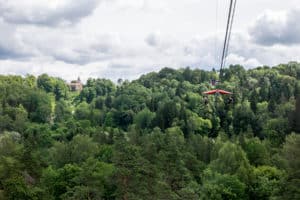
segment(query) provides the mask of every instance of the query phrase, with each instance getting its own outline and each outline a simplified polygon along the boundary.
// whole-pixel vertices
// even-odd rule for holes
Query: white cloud
[[[16,28],[6,23],[0,23],[0,28],[3,27],[5,31],[0,32],[0,36],[3,35],[3,37],[0,37],[0,58],[6,56],[7,59],[12,59],[18,56],[25,59],[43,56],[46,57],[52,57],[59,61],[63,61],[69,63],[85,64],[86,63],[109,59],[120,54],[121,42],[118,34],[114,33],[90,34],[83,31],[63,29],[54,29],[47,27],[38,27],[32,26],[30,27],[24,26]],[[7,52],[5,54],[1,52]]]
[[[227,63],[234,64],[238,64],[243,66],[247,68],[251,68],[263,65],[255,58],[246,58],[242,56],[234,54],[230,54],[229,56],[228,54],[227,60],[226,58]]]
[[[299,44],[300,42],[300,26],[299,22],[300,14],[300,9],[293,9],[288,11],[278,11],[276,12],[268,10],[258,17],[254,24],[252,26],[249,31],[252,36],[252,39],[257,43],[263,45],[269,45],[282,44],[286,45]]]
[[[54,60],[50,58],[41,58],[39,59],[30,59],[25,61],[7,60],[0,60],[0,74],[26,75],[27,74],[39,75],[45,73],[47,73],[52,76],[62,77],[67,80],[72,80],[80,76],[85,80],[89,77],[92,77],[98,71],[96,66],[82,66],[74,64],[70,64],[63,62]],[[101,76],[101,73],[96,75]]]
[[[33,24],[46,25],[67,24],[75,22],[88,15],[96,8],[100,0],[78,0],[74,1],[70,0],[21,0],[23,1],[15,0],[0,0],[0,16],[6,21],[11,23],[22,24]]]
[[[26,57],[32,54],[33,53],[32,49],[24,44],[23,40],[22,39],[22,35],[18,34],[16,31],[16,27],[13,26],[4,22],[0,19],[0,59],[17,59]]]
[[[14,0],[6,1],[0,0],[0,19],[0,74],[37,74],[47,73],[70,80],[81,76],[84,81],[89,77],[103,77],[115,80],[119,78],[128,79],[133,79],[144,73],[158,70],[164,67],[178,68],[183,67],[200,68],[210,70],[214,67],[218,69],[220,62],[220,57],[224,33],[219,31],[216,36],[215,25],[214,3],[201,0],[188,0],[184,1],[176,0],[98,0],[103,3],[98,5],[95,0],[79,1],[75,3],[70,0],[54,1],[42,0],[20,1]],[[292,60],[300,61],[300,45],[296,42],[291,45],[283,40],[278,44],[266,45],[253,40],[254,35],[249,35],[249,26],[245,27],[250,17],[246,19],[239,17],[243,14],[241,10],[237,15],[234,26],[227,60],[226,64],[241,64],[247,67],[253,67],[259,65],[274,65]],[[274,18],[264,17],[260,17],[262,24],[270,21],[281,25],[286,23],[290,17],[284,13],[294,13],[285,10],[282,15],[287,18]],[[237,8],[249,9],[248,14],[254,13],[252,18],[257,18],[256,8],[261,1],[255,0],[256,7],[251,10],[244,1],[239,3]],[[263,36],[268,38],[268,32],[263,30],[257,19],[252,26],[264,33]],[[69,26],[57,26],[68,21]],[[274,0],[277,7],[282,1]],[[271,26],[265,30],[273,30]],[[224,22],[219,21],[219,25]],[[285,6],[289,3],[285,2]]]
[[[37,49],[41,49],[42,56],[29,58],[21,61],[11,60],[0,61],[0,74],[37,74],[48,73],[54,76],[60,76],[68,80],[74,79],[79,75],[84,81],[89,77],[103,77],[110,78],[115,81],[119,78],[128,79],[135,79],[140,75],[147,72],[156,71],[163,67],[168,67],[177,68],[189,66],[192,68],[200,68],[209,70],[213,68],[218,69],[220,62],[220,47],[223,39],[213,37],[203,38],[195,37],[188,39],[181,39],[174,36],[159,34],[159,41],[155,46],[147,44],[147,40],[142,44],[123,44],[124,42],[119,35],[112,34],[112,35],[97,36],[88,40],[76,42],[72,44],[73,39],[75,42],[77,37],[70,37],[71,40],[63,39],[59,41],[52,42],[52,46],[42,49],[42,42],[37,43]],[[226,64],[241,64],[248,68],[266,64],[273,65],[283,62],[287,62],[291,60],[299,60],[300,48],[296,47],[291,48],[279,46],[274,46],[269,48],[254,44],[252,44],[249,38],[240,33],[234,33],[232,39],[229,56],[227,56]],[[99,40],[105,43],[97,42],[97,38],[103,38]],[[60,41],[62,43],[63,48],[59,48]],[[50,36],[47,36],[50,42],[52,40]],[[154,34],[150,33],[146,38]],[[104,53],[98,50],[102,48]]]

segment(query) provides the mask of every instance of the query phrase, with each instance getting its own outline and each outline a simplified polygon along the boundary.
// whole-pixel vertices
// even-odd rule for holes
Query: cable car
[[[216,94],[223,94],[221,95],[233,94],[231,92],[219,89],[216,89],[212,90],[204,92],[202,93],[205,94],[209,95]]]
[[[222,78],[223,74],[223,68],[225,64],[226,59],[228,52],[229,44],[231,33],[233,22],[235,12],[236,4],[237,0],[230,0],[230,4],[228,14],[226,30],[223,48],[222,51],[222,55],[220,69],[220,78]],[[231,95],[234,93],[225,90],[219,89],[214,89],[204,92],[203,93],[203,94],[208,95],[220,95],[218,94],[225,95]],[[211,80],[211,83],[213,87],[217,84],[218,84],[219,81],[215,80]],[[204,103],[206,104],[208,103],[208,99],[206,95],[204,98]],[[228,98],[228,103],[232,103],[233,102],[233,98],[231,97]]]

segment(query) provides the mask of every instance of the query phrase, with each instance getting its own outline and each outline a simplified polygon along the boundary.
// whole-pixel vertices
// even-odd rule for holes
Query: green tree
[[[295,109],[292,116],[292,122],[291,122],[293,130],[298,133],[300,133],[300,93],[296,98],[296,104]]]
[[[241,181],[245,183],[249,183],[251,178],[252,171],[249,162],[245,153],[241,148],[241,147],[235,144],[230,142],[225,142],[218,152],[216,161],[215,159],[210,163],[210,167],[214,170],[222,174],[226,174],[237,175]]]
[[[270,160],[270,156],[268,151],[264,143],[257,138],[252,138],[247,141],[244,149],[250,162],[250,164],[257,166],[260,165],[265,165],[269,164]]]
[[[110,199],[114,198],[114,194],[115,186],[111,184],[111,180],[114,173],[114,169],[113,165],[101,162],[91,158],[84,163],[79,171],[79,174],[75,176],[70,180],[74,183],[73,187],[68,187],[66,193],[62,195],[62,199],[67,199],[71,200],[80,199]]]
[[[234,175],[222,174],[215,172],[209,169],[208,169],[204,171],[203,184],[201,188],[201,198],[199,199],[210,199],[221,200],[226,199],[239,200],[246,199],[246,185],[239,180],[237,176]]]
[[[251,125],[253,121],[254,117],[254,115],[251,109],[250,104],[248,101],[245,101],[241,104],[236,106],[233,112],[233,121],[234,131],[237,135],[238,134],[241,132],[246,132],[247,130]]]
[[[266,199],[264,200],[275,198],[275,200],[278,193],[281,188],[282,180],[284,176],[284,172],[274,167],[266,166],[259,166],[261,167],[254,168],[254,178],[249,194],[250,192],[250,198],[253,199]]]
[[[156,114],[156,119],[158,124],[160,128],[165,129],[171,127],[174,120],[178,115],[178,108],[176,104],[175,105],[173,101],[168,101],[164,103],[159,107],[159,108]]]
[[[192,114],[188,119],[188,129],[193,133],[204,135],[208,135],[210,132],[212,128],[212,124],[210,120],[208,119],[204,119],[200,117],[199,118],[196,114]]]
[[[34,91],[30,91],[27,95],[24,102],[24,106],[26,109],[28,113],[30,119],[35,122],[42,123],[48,122],[50,119],[52,108],[51,103],[51,99],[49,95],[44,92],[40,91],[38,91],[32,90]]]
[[[285,138],[285,136],[289,133],[290,129],[288,121],[288,119],[286,119],[279,117],[281,118],[278,118],[270,119],[265,126],[264,130],[265,134],[269,139],[274,146],[278,146],[284,142]]]
[[[146,108],[146,109],[143,110],[138,113],[134,118],[134,124],[136,124],[136,126],[140,129],[150,128],[152,124],[152,122],[155,117],[155,113],[151,112],[150,110]]]
[[[53,92],[55,96],[56,101],[60,100],[61,98],[65,98],[67,97],[67,93],[69,90],[69,88],[67,84],[61,79],[57,78],[55,79],[55,83],[54,87]]]
[[[282,155],[283,159],[285,160],[287,165],[286,167],[288,175],[284,183],[284,188],[282,192],[282,198],[287,199],[299,199],[300,197],[300,170],[299,172],[300,166],[300,162],[299,158],[300,154],[300,136],[297,134],[292,134],[288,136],[287,135],[286,141],[283,146],[283,150]]]
[[[91,113],[90,108],[88,103],[84,102],[81,103],[77,106],[75,111],[75,115],[74,115],[77,120],[79,120],[90,119],[90,115]]]
[[[93,157],[97,154],[98,148],[97,144],[88,136],[80,135],[78,135],[73,138],[71,142],[67,143],[61,142],[56,142],[52,148],[50,150],[50,155],[51,163],[57,167],[61,167],[65,165],[66,164],[81,163],[88,159],[89,157]]]
[[[72,117],[71,109],[70,108],[64,100],[60,100],[56,102],[55,107],[55,119],[54,117],[55,122],[59,122],[66,121]]]
[[[114,149],[113,162],[116,167],[115,182],[118,187],[117,190],[117,198],[120,199],[150,199],[154,196],[156,191],[153,187],[155,187],[155,181],[153,181],[153,172],[150,163],[141,156],[141,149],[136,146],[126,144],[122,136],[115,142]],[[150,192],[152,190],[154,194]]]
[[[79,175],[82,171],[82,168],[76,165],[72,164],[67,164],[60,168],[56,169],[52,166],[47,167],[43,172],[40,182],[45,191],[43,195],[45,199],[63,199],[62,196],[66,193],[69,188],[73,188],[77,185],[76,181],[74,179],[79,176]]]
[[[37,82],[37,86],[47,92],[53,92],[55,87],[55,80],[47,75],[48,74],[43,74],[39,76],[38,75]]]

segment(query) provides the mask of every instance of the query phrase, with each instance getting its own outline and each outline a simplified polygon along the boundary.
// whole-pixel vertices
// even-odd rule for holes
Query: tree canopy
[[[203,92],[213,88],[210,84],[211,79],[219,79],[216,71],[208,71],[188,68],[178,69],[164,68],[157,72],[148,73],[133,81],[121,80],[116,83],[106,79],[88,79],[81,92],[72,92],[64,80],[44,74],[37,77],[30,75],[24,76],[0,76],[0,199],[56,199],[103,199],[107,200],[120,199],[128,200],[143,199],[221,199],[300,199],[300,122],[300,64],[295,62],[271,67],[265,66],[247,70],[238,64],[224,69],[224,75],[216,87],[233,92],[233,96],[203,96]]]

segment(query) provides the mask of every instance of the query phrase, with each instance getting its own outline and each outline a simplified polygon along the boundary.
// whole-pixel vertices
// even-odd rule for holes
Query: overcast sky
[[[134,79],[144,73],[158,70],[165,66],[175,68],[186,67],[206,69],[218,68],[225,28],[227,10],[230,0],[21,0],[0,0],[0,74],[15,74],[22,75],[31,74],[38,75],[44,73],[70,80],[75,79],[79,76],[84,80],[90,77],[108,78],[115,81],[119,78],[128,79]],[[227,64],[241,64],[248,68],[263,65],[273,66],[277,64],[300,60],[300,11],[299,0],[237,0],[237,7],[227,62]]]

